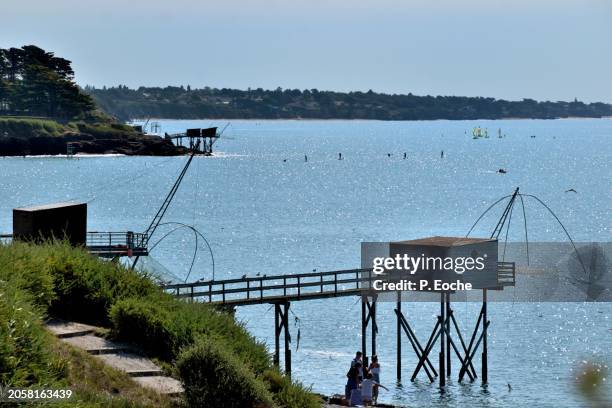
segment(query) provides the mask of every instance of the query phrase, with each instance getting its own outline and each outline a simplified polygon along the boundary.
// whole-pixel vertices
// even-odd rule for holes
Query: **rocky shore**
[[[41,121],[5,120],[0,123],[0,152],[0,156],[55,155],[71,153],[94,154],[111,154],[165,156],[182,155],[187,153],[187,149],[173,144],[170,140],[157,136],[144,134],[124,125],[80,125],[68,126],[45,120]]]

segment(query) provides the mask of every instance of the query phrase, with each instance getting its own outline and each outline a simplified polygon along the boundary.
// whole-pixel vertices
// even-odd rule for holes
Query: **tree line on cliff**
[[[132,89],[124,85],[98,88],[88,86],[84,88],[106,112],[124,120],[133,118],[154,117],[185,119],[210,118],[285,119],[301,118],[322,119],[430,120],[437,119],[461,120],[476,119],[525,118],[547,119],[569,117],[600,117],[612,115],[612,105],[603,103],[584,103],[577,100],[569,102],[539,102],[532,99],[513,101],[482,97],[440,96],[419,96],[411,94],[388,94],[372,92],[335,92],[331,91],[288,89],[265,90],[261,88],[244,90],[224,88],[211,88],[193,89],[189,86],[143,87]]]
[[[71,61],[57,56],[34,45],[27,45],[20,48],[0,49],[0,115],[27,116],[40,116],[61,119],[85,118],[89,113],[95,109],[95,104],[90,96],[82,92],[74,81],[74,72],[71,66]]]

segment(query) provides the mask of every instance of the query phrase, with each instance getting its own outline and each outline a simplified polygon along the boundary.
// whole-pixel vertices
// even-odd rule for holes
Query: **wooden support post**
[[[445,339],[445,333],[443,329],[445,322],[445,296],[444,292],[441,293],[440,308],[440,314],[438,318],[440,323],[440,342],[439,365],[439,384],[440,388],[445,387],[446,383],[446,379],[445,375],[446,370],[445,365],[446,361],[445,360],[445,348],[446,344]]]
[[[280,316],[281,312],[279,304],[274,304],[275,312],[275,342],[274,365],[279,368],[280,363],[279,352],[280,354],[280,343],[279,339],[281,330],[279,325],[280,321]]]
[[[401,291],[397,291],[397,303],[396,307],[397,313],[396,312],[397,322],[397,336],[396,343],[397,341],[396,353],[397,351],[396,358],[396,372],[397,382],[401,382],[401,324],[400,320],[401,310]]]
[[[471,355],[474,354],[479,344],[480,337],[474,348],[474,341],[476,340],[476,336],[479,330],[483,314],[482,307],[481,309],[469,343],[466,351],[467,361],[471,363]],[[461,382],[467,368],[464,364],[462,366],[459,373],[459,382]]]
[[[395,313],[400,319],[400,325],[409,340],[412,347],[416,355],[419,359],[419,364],[410,381],[414,381],[422,365],[430,381],[433,383],[434,379],[427,366],[429,366],[436,377],[437,373],[430,361],[428,355],[434,345],[435,340],[432,341],[435,333],[439,333],[438,326],[439,328],[439,323],[437,322],[433,330],[425,349],[423,349],[418,340],[418,339],[403,315],[396,308]]]
[[[283,303],[274,303],[275,313],[275,350],[273,360],[275,366],[280,367],[280,337],[284,331],[285,355],[284,357],[285,361],[285,374],[290,377],[291,373],[291,357],[290,342],[291,340],[289,332],[289,309],[290,305],[288,301]]]
[[[470,366],[472,362],[467,362],[465,361],[467,360],[462,357],[460,352],[454,341],[452,341],[452,338],[449,332],[447,332],[447,337],[450,341],[447,345],[447,356],[451,351],[451,347],[462,364],[462,366]],[[467,373],[470,378],[472,382],[475,378],[469,369],[468,368],[465,372]],[[444,328],[445,332],[447,326],[444,327]]]
[[[446,343],[447,357],[446,361],[447,377],[451,377],[451,355],[450,351],[451,347],[450,326],[450,316],[451,312],[450,305],[450,293],[446,293],[446,333],[447,341]]]
[[[436,323],[428,341],[419,358],[419,361],[415,369],[411,378],[411,381],[414,382],[419,371],[421,367],[425,368],[427,374],[427,370],[425,364],[428,363],[433,373],[437,376],[438,374],[433,367],[428,357],[430,353],[433,349],[437,340],[441,333],[439,329],[441,326],[439,319]],[[433,378],[428,374],[431,382],[433,382]],[[414,343],[412,348],[415,348]]]
[[[485,386],[488,382],[488,377],[487,344],[487,328],[489,323],[487,320],[487,289],[483,289],[483,305],[482,310],[483,316],[482,320],[483,328],[483,339],[482,364],[482,382]]]
[[[291,377],[291,357],[290,342],[291,340],[289,332],[289,311],[290,303],[285,301],[284,306],[283,321],[284,329],[285,351],[285,374],[289,377]]]
[[[453,311],[451,309],[450,313],[450,317],[452,321],[461,344],[463,351],[465,353],[466,359],[469,353],[462,335],[455,318],[454,315]],[[472,363],[470,361],[469,366],[469,368],[472,374],[472,377],[475,378],[477,377],[476,371]]]
[[[366,345],[367,339],[367,320],[366,311],[367,305],[366,307],[367,297],[362,295],[362,301],[361,305],[362,313],[362,325],[361,329],[362,345],[362,359],[364,368],[367,364],[367,349]]]
[[[377,296],[375,293],[372,298],[372,302],[370,308],[369,307],[371,330],[371,354],[372,356],[376,355],[376,345],[377,325],[376,316]]]
[[[481,342],[483,338],[484,332],[485,331],[482,331],[475,345],[473,350],[464,361],[462,364],[462,367],[460,371],[459,382],[461,382],[463,375],[467,372],[467,368],[468,366],[472,361]],[[485,328],[489,326],[489,321],[488,320],[485,324]],[[470,348],[467,349],[470,350]]]

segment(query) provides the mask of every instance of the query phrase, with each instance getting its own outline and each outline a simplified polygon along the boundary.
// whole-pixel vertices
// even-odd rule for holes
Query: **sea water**
[[[609,241],[612,237],[612,120],[569,120],[429,121],[417,122],[333,121],[232,121],[214,147],[215,157],[196,157],[163,221],[192,224],[206,236],[214,255],[215,279],[355,268],[360,266],[360,241],[399,240],[435,235],[464,235],[479,215],[494,201],[520,187],[521,192],[535,195],[550,206],[576,241]],[[453,374],[444,393],[421,372],[414,383],[409,381],[417,360],[406,338],[402,339],[402,384],[396,384],[394,303],[379,303],[377,350],[382,367],[381,380],[391,391],[381,390],[381,401],[412,406],[585,406],[585,402],[576,391],[575,380],[584,362],[612,364],[612,306],[607,303],[493,303],[489,305],[489,386],[483,389],[479,381],[457,383],[458,361],[453,358]],[[11,208],[67,200],[87,201],[89,208],[88,231],[144,231],[187,159],[183,157],[111,157],[52,157],[0,158],[0,232],[11,232]],[[360,330],[361,308],[357,297],[292,302],[290,321],[293,377],[321,394],[342,393],[352,357],[361,346]],[[194,267],[189,274],[194,247],[193,234],[185,228],[174,231],[156,247],[146,265],[176,279],[212,279],[214,269],[209,250],[201,244]],[[530,241],[565,241],[564,231],[542,206],[527,197],[525,201]],[[274,314],[268,305],[238,307],[237,316],[254,336],[273,346]],[[405,303],[402,309],[423,344],[435,323],[439,304]],[[470,335],[481,305],[456,302],[452,305],[465,337]],[[162,132],[181,132],[190,127],[225,126],[226,121],[161,121]],[[490,236],[500,210],[482,219],[472,236]],[[510,240],[524,239],[523,220],[516,215],[509,233]],[[477,126],[488,129],[489,138],[472,139],[472,129]],[[176,224],[161,225],[152,242],[174,229]],[[479,368],[479,352],[474,363]]]

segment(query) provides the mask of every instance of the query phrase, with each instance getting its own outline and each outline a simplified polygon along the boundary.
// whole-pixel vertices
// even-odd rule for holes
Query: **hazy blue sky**
[[[219,1],[193,0],[158,1],[154,0],[1,0],[0,48],[33,43],[74,61],[78,82],[82,85],[180,85],[247,88],[314,88],[336,90],[369,90],[400,93],[488,96],[511,99],[532,98],[546,100],[574,99],[612,102],[612,0],[374,0],[370,1],[350,0],[223,0]]]

